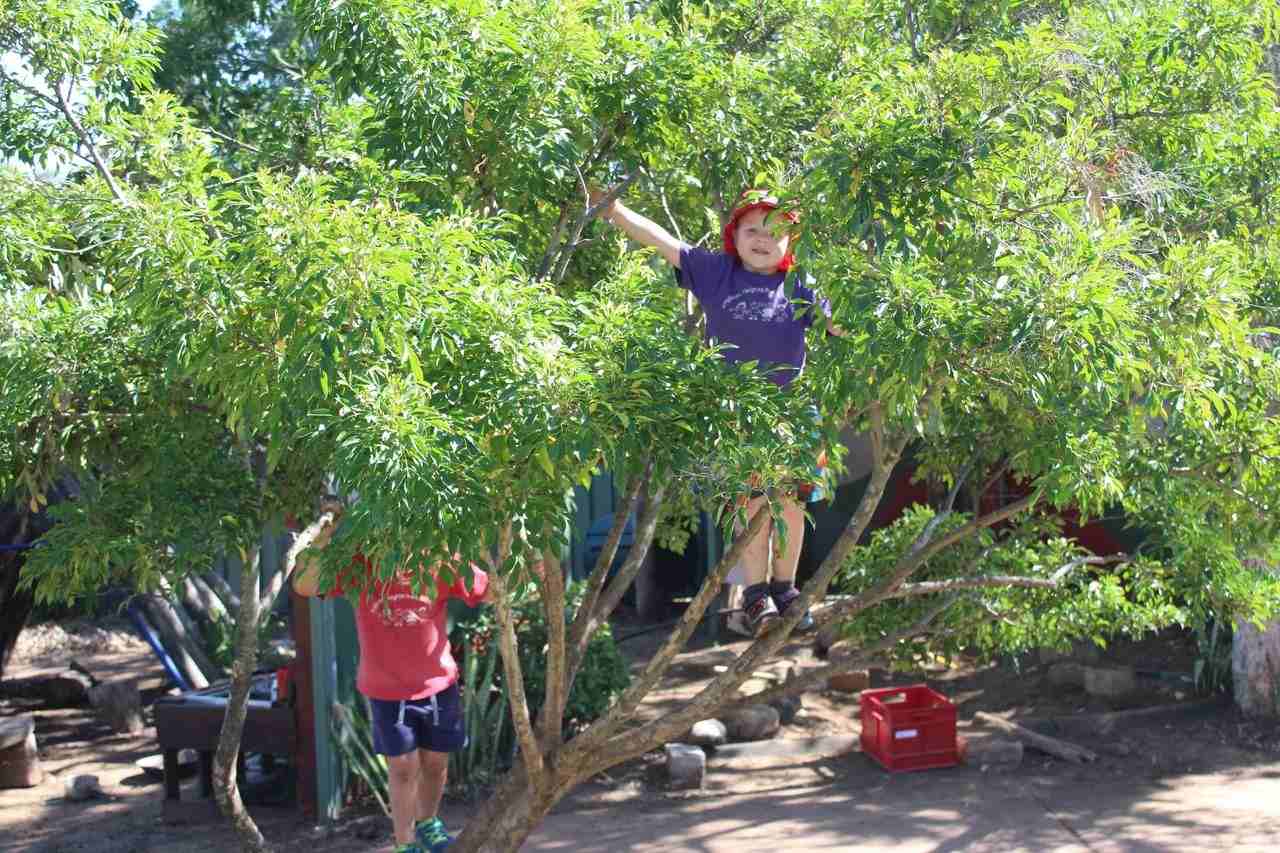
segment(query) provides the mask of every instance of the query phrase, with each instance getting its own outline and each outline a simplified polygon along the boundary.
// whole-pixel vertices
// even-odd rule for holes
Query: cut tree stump
[[[1014,737],[1025,745],[1074,763],[1090,762],[1097,759],[1097,754],[1083,747],[1055,738],[1039,734],[1015,723],[986,712],[976,712],[973,721],[988,725]]]
[[[34,787],[43,781],[43,773],[39,761],[33,716],[28,714],[0,720],[0,788]]]
[[[122,679],[99,683],[89,689],[89,698],[98,717],[110,726],[114,732],[134,734],[141,732],[145,727],[142,716],[140,692],[137,679]]]

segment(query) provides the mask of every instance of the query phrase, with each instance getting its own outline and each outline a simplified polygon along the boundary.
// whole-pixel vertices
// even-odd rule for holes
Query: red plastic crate
[[[868,690],[860,693],[861,750],[889,771],[908,771],[953,766],[959,762],[956,735],[956,709],[949,699],[923,684],[909,686]]]

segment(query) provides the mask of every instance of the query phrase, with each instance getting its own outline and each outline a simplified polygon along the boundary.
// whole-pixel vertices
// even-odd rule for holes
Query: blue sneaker
[[[447,833],[445,825],[437,816],[429,820],[418,821],[415,827],[415,835],[417,843],[425,853],[442,853],[451,843],[454,838]]]

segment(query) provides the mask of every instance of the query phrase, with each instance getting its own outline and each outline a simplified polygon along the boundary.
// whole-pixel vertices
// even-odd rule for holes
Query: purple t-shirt
[[[708,342],[730,345],[722,354],[732,363],[756,360],[772,381],[784,387],[792,381],[805,362],[806,348],[805,333],[814,321],[815,309],[829,315],[829,307],[824,303],[814,308],[805,308],[815,302],[814,292],[802,283],[795,283],[793,294],[788,298],[783,273],[760,274],[746,270],[735,256],[694,247],[681,250],[678,278],[682,286],[690,290],[699,301],[706,316],[706,335]]]

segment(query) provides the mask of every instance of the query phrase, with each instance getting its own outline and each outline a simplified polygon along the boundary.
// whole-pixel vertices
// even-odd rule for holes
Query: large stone
[[[753,696],[775,687],[775,682],[771,679],[753,677],[746,680],[739,686],[738,691],[742,696]]]
[[[747,705],[724,715],[723,720],[730,741],[737,742],[762,740],[774,737],[780,729],[780,716],[777,710],[767,705]]]
[[[0,718],[0,749],[5,749],[23,743],[34,734],[34,718],[30,713],[8,718]]]
[[[829,686],[833,691],[848,693],[858,693],[870,687],[869,670],[854,670],[849,672],[838,673],[830,677]]]
[[[39,785],[43,780],[43,772],[39,762],[33,719],[29,714],[0,722],[0,755],[0,788],[24,788]]]
[[[1241,620],[1233,636],[1232,661],[1233,690],[1235,701],[1243,713],[1250,716],[1273,718],[1280,718],[1280,618],[1269,624],[1262,630],[1248,620]]]
[[[983,768],[994,767],[1016,767],[1023,761],[1024,749],[1022,742],[1007,737],[971,732],[957,736],[957,748],[960,761],[969,765]]]
[[[99,778],[95,775],[81,774],[66,780],[64,784],[64,795],[68,801],[82,801],[100,797],[104,795],[100,785]]]
[[[1047,679],[1052,686],[1062,688],[1066,687],[1079,688],[1084,687],[1084,667],[1080,664],[1074,662],[1064,661],[1050,665],[1047,674]]]
[[[694,724],[689,734],[688,739],[690,743],[696,746],[715,748],[728,742],[728,734],[725,724],[717,719],[707,719]]]
[[[1090,695],[1109,699],[1120,698],[1133,693],[1137,689],[1136,676],[1133,669],[1125,667],[1108,667],[1086,666],[1084,670],[1084,687]]]
[[[675,789],[696,789],[701,787],[705,776],[706,758],[704,751],[699,747],[686,744],[672,743],[665,746],[667,774],[669,786]]]

